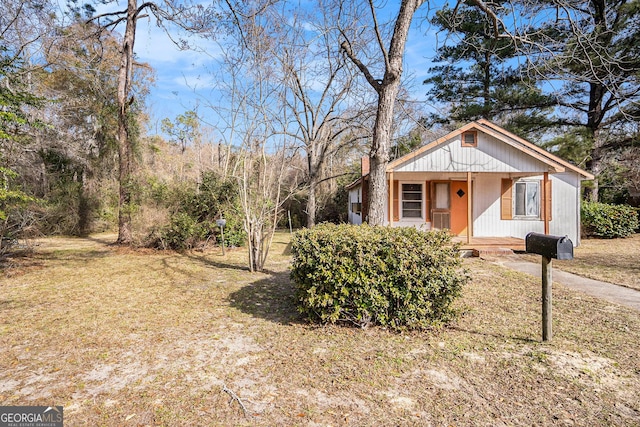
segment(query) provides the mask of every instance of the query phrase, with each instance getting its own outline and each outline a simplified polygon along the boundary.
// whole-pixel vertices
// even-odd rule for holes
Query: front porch
[[[523,239],[512,237],[471,237],[469,243],[466,236],[456,236],[452,238],[453,242],[461,244],[461,249],[467,251],[472,251],[473,256],[490,255],[507,255],[513,253],[513,251],[525,251],[525,240]]]

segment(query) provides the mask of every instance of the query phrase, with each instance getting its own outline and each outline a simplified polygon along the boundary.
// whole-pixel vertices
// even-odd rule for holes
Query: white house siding
[[[507,176],[499,174],[480,174],[474,177],[473,212],[474,221],[473,230],[473,235],[477,237],[513,237],[524,238],[530,232],[544,233],[544,221],[538,219],[528,220],[520,219],[502,220],[500,211],[501,179]],[[579,216],[577,200],[579,200],[579,176],[575,173],[568,172],[556,174],[550,174],[549,177],[552,182],[552,219],[549,223],[549,233],[557,235],[568,235],[575,245],[579,245]],[[528,179],[543,180],[543,175],[526,178]]]
[[[482,174],[475,177],[472,196],[473,204],[472,209],[474,221],[473,226],[473,235],[477,237],[516,237],[511,230],[511,221],[505,221],[501,220],[500,202],[501,192],[501,178],[506,177],[500,174]]]
[[[362,223],[362,215],[352,212],[352,203],[362,203],[362,186],[360,185],[356,187],[349,190],[348,216],[348,221],[350,224],[361,225]]]
[[[580,178],[577,173],[568,172],[551,175],[553,199],[552,204],[552,219],[549,223],[549,232],[553,235],[568,235],[571,240],[576,246],[580,244],[580,228],[579,224],[580,220]]]
[[[443,143],[395,168],[396,172],[467,172],[491,172],[516,173],[521,171],[536,172],[542,173],[548,171],[548,165],[515,148],[504,143],[489,135],[479,132],[477,147],[461,147],[460,136]]]

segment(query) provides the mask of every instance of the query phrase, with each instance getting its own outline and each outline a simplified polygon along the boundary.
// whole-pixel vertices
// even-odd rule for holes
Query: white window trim
[[[410,222],[408,221],[424,223],[426,217],[425,206],[425,188],[426,186],[424,181],[398,181],[398,188],[399,194],[398,201],[399,205],[398,207],[399,217],[401,221]],[[405,217],[403,209],[403,196],[402,185],[404,184],[417,184],[421,185],[421,215],[419,218],[415,217]]]
[[[513,181],[512,190],[512,219],[519,220],[530,220],[535,221],[541,219],[542,203],[542,198],[540,182],[539,180],[529,179],[517,179]],[[517,211],[516,207],[517,201],[517,196],[516,188],[518,183],[526,183],[535,184],[538,188],[538,213],[536,216],[530,215],[517,215]],[[526,210],[526,200],[525,202],[525,212]],[[526,195],[526,186],[525,188],[525,197]]]

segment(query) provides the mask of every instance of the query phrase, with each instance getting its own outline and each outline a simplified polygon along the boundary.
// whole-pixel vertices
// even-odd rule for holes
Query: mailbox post
[[[225,255],[225,251],[224,232],[224,228],[226,224],[226,220],[222,218],[219,219],[215,221],[220,228],[221,232],[221,238],[222,254],[223,256]]]
[[[548,341],[552,339],[552,259],[570,260],[573,259],[573,244],[567,236],[555,236],[536,233],[531,232],[527,235],[525,240],[526,244],[526,252],[542,255],[542,341]]]

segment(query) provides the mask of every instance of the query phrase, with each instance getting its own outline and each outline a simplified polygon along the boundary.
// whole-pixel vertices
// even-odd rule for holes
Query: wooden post
[[[393,226],[394,205],[393,201],[394,197],[394,191],[393,172],[389,172],[388,177],[389,175],[389,192],[388,190],[389,199],[388,203],[389,207],[388,212],[389,210],[389,227]]]
[[[543,177],[543,187],[541,192],[542,196],[542,217],[544,221],[544,234],[549,234],[549,219],[547,213],[549,207],[547,206],[548,200],[548,196],[547,192],[548,186],[549,176],[548,172],[544,172]]]
[[[552,259],[542,255],[542,341],[550,341],[552,338]]]
[[[472,187],[471,176],[471,172],[467,172],[467,244],[470,244],[473,231],[472,207],[472,193],[471,191]]]

